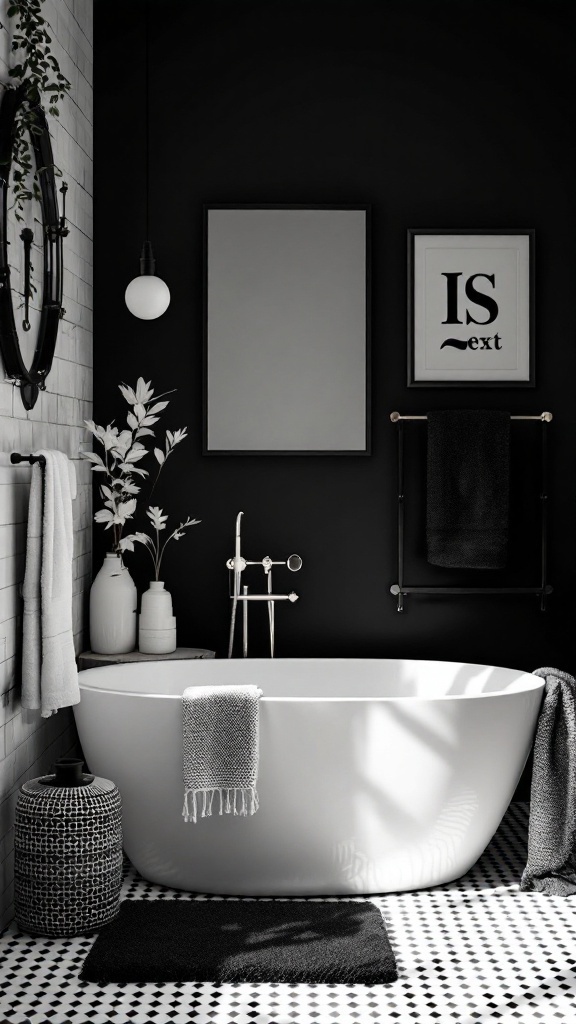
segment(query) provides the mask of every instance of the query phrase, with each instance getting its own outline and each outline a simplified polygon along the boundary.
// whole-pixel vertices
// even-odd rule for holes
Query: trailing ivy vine
[[[6,15],[15,21],[11,49],[19,62],[9,71],[9,76],[14,82],[14,87],[25,86],[24,100],[19,109],[15,125],[15,133],[12,150],[12,186],[16,219],[23,221],[24,203],[34,198],[40,199],[40,189],[38,179],[38,169],[33,166],[33,153],[30,136],[43,133],[38,123],[38,110],[45,95],[47,99],[49,115],[59,117],[58,103],[64,99],[71,89],[71,83],[61,71],[57,60],[51,51],[52,40],[46,26],[46,20],[41,13],[44,0],[11,0]],[[61,171],[54,165],[54,173],[61,176]]]

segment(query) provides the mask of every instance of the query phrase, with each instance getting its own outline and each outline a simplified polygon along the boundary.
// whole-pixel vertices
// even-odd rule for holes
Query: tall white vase
[[[167,654],[176,651],[176,620],[173,614],[172,599],[170,593],[164,589],[164,581],[152,581],[148,590],[142,595],[141,610],[139,621],[139,652],[150,654]]]
[[[92,585],[90,596],[90,645],[93,652],[107,654],[118,654],[132,652],[136,646],[137,623],[137,590],[128,570],[123,564],[120,555],[108,553],[105,557],[103,564]]]

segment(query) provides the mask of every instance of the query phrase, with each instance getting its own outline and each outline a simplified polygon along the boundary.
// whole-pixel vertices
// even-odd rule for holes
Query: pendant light
[[[149,0],[144,0],[145,4],[145,119],[146,143],[145,166],[146,214],[146,239],[143,244],[140,259],[140,274],[131,281],[125,290],[125,301],[130,313],[141,319],[156,319],[164,313],[170,302],[170,291],[164,281],[155,275],[155,261],[149,234],[149,166],[150,162],[149,127],[150,112],[149,93]]]

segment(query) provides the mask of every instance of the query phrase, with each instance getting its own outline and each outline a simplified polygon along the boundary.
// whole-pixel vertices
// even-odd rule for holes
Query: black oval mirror
[[[35,109],[35,121],[38,131],[30,134],[40,189],[43,244],[43,264],[40,315],[37,337],[31,362],[28,369],[22,353],[15,321],[8,247],[8,202],[15,124],[19,109],[28,98],[29,84],[23,83],[17,89],[5,89],[0,107],[0,350],[7,379],[20,386],[22,400],[26,410],[33,407],[51,369],[60,319],[62,315],[63,275],[62,249],[64,236],[68,234],[64,217],[59,215],[52,148],[45,112],[39,104]],[[31,297],[28,280],[25,286],[25,302]],[[29,266],[29,251],[26,252],[25,267]],[[65,197],[67,186],[63,185],[60,190]]]

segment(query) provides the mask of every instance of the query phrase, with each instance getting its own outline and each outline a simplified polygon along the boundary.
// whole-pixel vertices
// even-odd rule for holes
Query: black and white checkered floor
[[[506,1024],[574,1022],[576,1018],[576,899],[520,893],[517,885],[525,862],[527,806],[513,803],[493,841],[476,866],[458,882],[419,892],[370,897],[382,910],[398,963],[399,981],[386,986],[263,984],[213,985],[205,983],[97,985],[76,980],[93,938],[43,939],[21,934],[13,922],[0,939],[0,1024],[189,1024],[334,1024],[335,1020],[357,1024],[397,1021],[401,1024],[485,1024],[496,1021]],[[145,882],[129,867],[124,882],[123,899],[188,899],[194,896]]]

